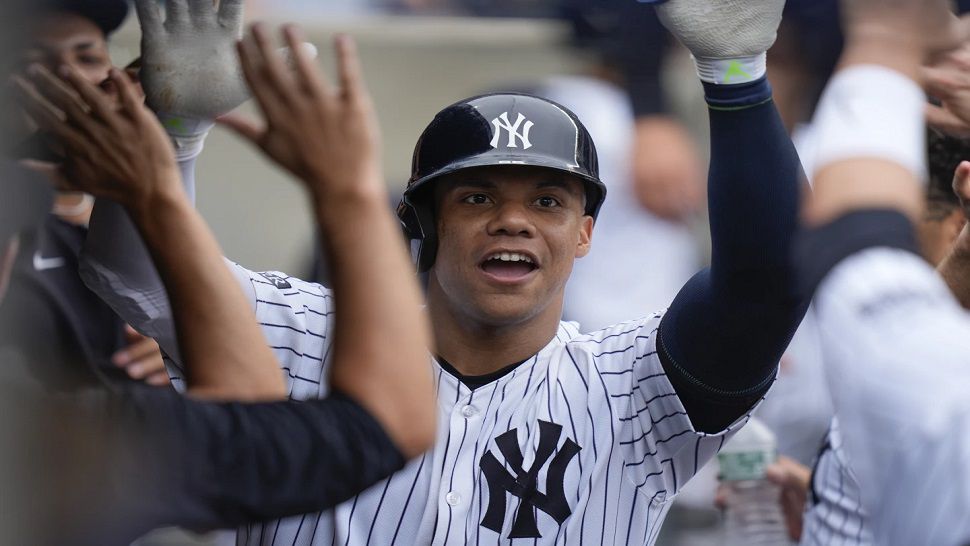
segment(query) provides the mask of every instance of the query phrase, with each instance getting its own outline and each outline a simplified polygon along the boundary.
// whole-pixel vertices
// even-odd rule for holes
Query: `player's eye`
[[[549,196],[538,197],[534,203],[541,208],[552,208],[561,206],[561,203],[556,198]]]
[[[484,194],[480,193],[477,193],[466,196],[462,200],[463,203],[476,205],[485,204],[489,202],[490,200],[488,196]]]

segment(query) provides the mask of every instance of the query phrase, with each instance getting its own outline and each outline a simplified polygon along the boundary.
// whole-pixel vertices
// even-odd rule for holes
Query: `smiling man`
[[[439,427],[435,447],[396,474],[333,510],[291,519],[249,525],[240,531],[239,544],[399,544],[506,543],[520,537],[544,544],[653,544],[674,495],[741,424],[773,382],[778,360],[803,313],[806,300],[795,293],[788,258],[796,222],[799,170],[797,158],[773,105],[765,75],[765,52],[773,41],[784,3],[779,0],[719,0],[717,10],[707,10],[708,0],[672,0],[658,7],[667,26],[694,52],[710,109],[712,159],[710,184],[713,266],[689,281],[670,308],[590,335],[580,335],[576,324],[561,322],[564,288],[575,260],[589,252],[597,212],[605,197],[593,143],[581,120],[557,103],[521,94],[492,94],[460,101],[439,112],[422,134],[415,149],[410,182],[399,211],[420,271],[428,273],[427,303],[435,338],[430,366],[436,379]],[[311,106],[334,91],[289,79],[265,29],[259,26],[239,46],[243,71],[267,121],[264,125],[231,115],[221,120],[296,175],[336,176],[347,168],[338,152],[321,161],[322,147],[345,146],[344,139],[317,141]],[[291,398],[315,398],[327,394],[326,374],[333,351],[332,314],[344,312],[327,288],[276,272],[258,273],[231,264],[285,372]],[[96,212],[83,269],[90,285],[173,355],[176,345],[169,302],[132,236],[123,216],[106,208]],[[233,381],[231,363],[212,363]],[[292,29],[286,33],[291,46],[299,41]],[[194,120],[183,120],[182,126],[206,126]]]

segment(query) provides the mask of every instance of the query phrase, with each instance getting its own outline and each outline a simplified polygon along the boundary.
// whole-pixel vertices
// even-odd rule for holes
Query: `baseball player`
[[[804,311],[805,301],[794,292],[788,255],[796,223],[799,166],[773,105],[765,75],[765,52],[774,39],[783,1],[719,2],[713,11],[707,1],[673,0],[658,7],[666,24],[694,53],[711,110],[712,161],[710,187],[714,264],[687,283],[670,308],[584,337],[574,324],[560,322],[564,287],[574,260],[588,253],[594,220],[605,195],[593,144],[580,120],[559,105],[527,95],[493,94],[461,101],[441,111],[421,135],[415,150],[412,179],[398,212],[413,243],[418,268],[428,273],[427,307],[436,340],[430,349],[437,393],[439,431],[434,448],[388,479],[333,510],[244,527],[239,531],[239,544],[424,544],[485,543],[652,544],[674,495],[739,426],[773,381],[778,359]],[[258,25],[239,45],[243,71],[267,121],[265,126],[233,116],[224,121],[299,178],[330,178],[346,167],[340,157],[354,153],[353,140],[317,139],[317,102],[333,93],[355,92],[289,77],[264,28]],[[305,399],[326,395],[334,305],[329,289],[278,273],[257,273],[231,266],[286,373],[290,398]],[[157,338],[169,354],[176,349],[169,304],[135,248],[117,244],[130,241],[124,219],[107,209],[95,212],[84,271],[90,284],[120,312]],[[164,114],[183,130],[198,126],[189,111]],[[146,35],[157,39],[157,17],[140,4]],[[200,143],[205,133],[184,131],[180,137]],[[146,82],[150,105],[158,109],[172,104],[152,101],[152,82]],[[334,162],[322,161],[321,146],[333,147]],[[159,80],[174,76],[159,65],[153,72]],[[285,34],[291,45],[300,41],[292,27]],[[174,357],[175,385],[183,385]]]
[[[101,457],[73,461],[81,477],[64,481],[64,504],[81,503],[58,523],[71,544],[115,544],[161,524],[219,527],[325,508],[344,500],[404,465],[405,460],[425,451],[433,439],[434,407],[427,364],[428,326],[420,311],[420,293],[405,248],[396,241],[398,224],[386,206],[385,184],[377,174],[370,109],[361,106],[355,57],[348,42],[341,41],[339,67],[347,94],[318,104],[327,111],[315,118],[321,135],[349,140],[352,152],[338,157],[345,169],[307,183],[334,256],[335,297],[340,298],[342,312],[332,332],[336,348],[329,368],[331,396],[311,403],[287,402],[278,364],[222,258],[216,241],[182,191],[175,153],[162,126],[142,104],[133,84],[119,70],[111,70],[111,87],[118,93],[118,105],[71,67],[60,68],[64,83],[38,64],[29,68],[30,81],[15,79],[31,118],[61,144],[66,152],[62,173],[74,186],[123,205],[144,237],[171,297],[180,350],[187,372],[189,400],[169,391],[140,390],[93,397],[96,412],[81,404],[78,409],[91,423],[72,415],[70,424],[92,425],[91,435],[110,446]],[[244,382],[212,376],[225,361]],[[257,405],[203,403],[195,399],[224,399],[263,402]],[[74,488],[76,481],[88,486],[92,478],[99,483],[94,488]],[[341,152],[319,140],[322,149]],[[182,463],[159,470],[159,463]]]
[[[857,479],[858,499],[848,498],[842,508],[864,507],[873,544],[966,544],[970,537],[967,521],[967,469],[964,436],[967,426],[966,388],[970,385],[966,332],[970,322],[945,284],[918,254],[913,223],[922,210],[917,183],[926,169],[922,144],[925,102],[924,92],[918,85],[921,62],[961,44],[968,38],[967,28],[949,12],[949,2],[894,2],[869,0],[844,3],[848,44],[839,69],[822,98],[815,121],[820,134],[815,173],[815,193],[805,212],[812,230],[806,233],[800,253],[805,277],[819,288],[815,299],[827,376],[838,420],[836,452],[844,453]],[[960,120],[959,101],[933,111],[952,122]],[[836,540],[834,536],[811,535],[818,541]],[[858,517],[846,524],[859,527]]]
[[[767,470],[767,478],[782,488],[780,501],[792,539],[807,545],[832,543],[849,544],[872,544],[872,535],[867,525],[856,477],[844,451],[838,421],[830,419],[831,423],[821,444],[815,446],[814,468],[807,467],[795,460],[783,456]],[[962,281],[967,271],[966,257],[970,246],[970,231],[966,227],[970,212],[966,204],[970,199],[970,163],[965,158],[970,157],[970,142],[932,129],[928,131],[929,179],[925,194],[925,208],[916,227],[920,249],[930,263],[935,264],[950,288],[962,300],[968,293]],[[963,69],[951,67],[942,73],[953,76]],[[727,499],[719,494],[718,504],[727,504]],[[817,344],[817,337],[813,335],[813,343]],[[959,52],[966,55],[967,47]]]

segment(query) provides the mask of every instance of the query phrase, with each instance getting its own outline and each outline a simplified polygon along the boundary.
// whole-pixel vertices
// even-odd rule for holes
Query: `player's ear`
[[[579,238],[575,258],[581,258],[587,255],[591,249],[591,241],[594,224],[594,219],[590,216],[587,215],[582,217],[580,225]]]

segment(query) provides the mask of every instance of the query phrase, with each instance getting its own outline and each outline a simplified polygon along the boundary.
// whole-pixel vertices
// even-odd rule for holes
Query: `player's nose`
[[[493,235],[518,236],[532,237],[535,233],[535,228],[530,216],[528,207],[515,202],[507,201],[495,207],[493,215],[489,221],[487,226],[488,234]]]

